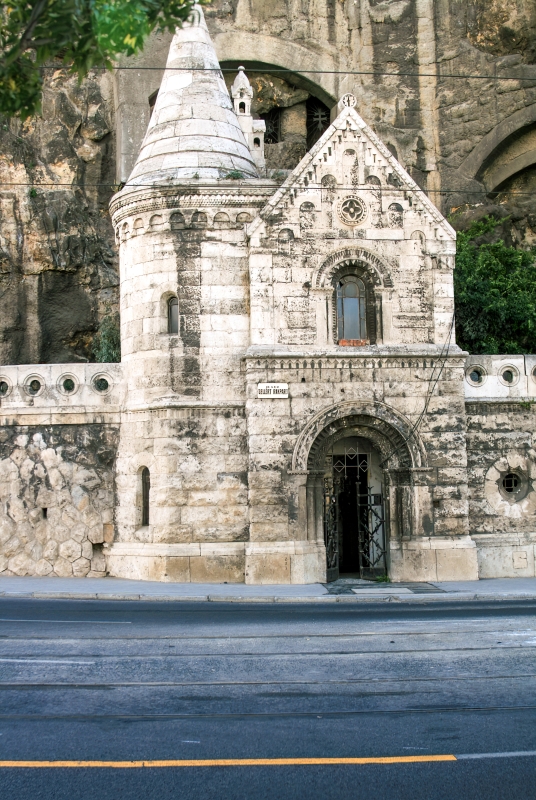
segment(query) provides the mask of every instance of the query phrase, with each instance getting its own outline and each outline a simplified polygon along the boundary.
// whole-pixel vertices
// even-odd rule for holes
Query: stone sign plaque
[[[288,383],[258,383],[258,399],[269,399],[280,398],[284,399],[288,398]]]

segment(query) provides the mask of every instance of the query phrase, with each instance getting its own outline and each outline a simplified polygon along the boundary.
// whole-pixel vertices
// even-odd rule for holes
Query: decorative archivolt
[[[356,435],[368,438],[379,451],[387,469],[426,467],[427,460],[424,446],[407,418],[392,408],[380,402],[362,404],[353,400],[326,408],[318,413],[307,425],[299,436],[292,456],[292,470],[298,472],[323,470],[326,451],[333,441],[344,436]]]
[[[370,285],[377,286],[393,287],[393,282],[390,272],[386,264],[379,258],[368,250],[361,248],[346,248],[331,255],[325,259],[313,277],[313,287],[318,288],[329,286],[333,275],[343,267],[359,266],[363,274],[367,277]]]

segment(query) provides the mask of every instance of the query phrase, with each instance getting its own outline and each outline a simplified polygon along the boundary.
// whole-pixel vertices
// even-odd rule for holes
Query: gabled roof
[[[190,20],[177,29],[171,44],[165,72],[147,132],[134,168],[127,182],[127,186],[144,185],[171,185],[185,179],[195,178],[212,180],[224,177],[230,172],[239,171],[247,178],[258,178],[258,173],[236,115],[223,78],[201,7],[195,4]]]
[[[420,210],[429,217],[431,223],[441,227],[446,239],[456,239],[455,231],[420,187],[416,183],[374,132],[362,119],[353,106],[356,102],[354,95],[345,95],[339,103],[340,113],[314,146],[305,156],[269,201],[248,229],[250,236],[263,224],[263,219],[272,216],[278,207],[289,205],[292,201],[292,196],[309,188],[320,188],[321,172],[330,171],[323,168],[325,161],[324,156],[330,146],[338,152],[356,140],[348,136],[357,133],[361,139],[368,142],[384,165],[386,172],[396,176],[385,189],[393,188],[393,183],[398,183],[398,191],[401,197],[411,195],[413,209]]]

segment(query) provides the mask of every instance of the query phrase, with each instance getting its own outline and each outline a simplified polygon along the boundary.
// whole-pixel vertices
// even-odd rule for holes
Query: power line
[[[265,72],[269,74],[276,73],[328,75],[346,75],[375,77],[377,76],[452,79],[502,81],[519,81],[536,83],[536,74],[531,77],[490,75],[482,74],[445,74],[440,72],[434,73],[408,72],[369,71],[357,70],[333,70],[276,68],[267,66],[266,69],[258,68],[248,68],[245,72],[254,73]],[[145,71],[212,72],[237,73],[236,68],[225,67],[203,68],[199,67],[113,66],[110,71]],[[58,67],[46,65],[39,69],[56,71],[71,69],[67,67]],[[109,71],[106,67],[92,67],[91,71],[99,70]]]
[[[412,427],[407,437],[381,461],[380,466],[381,467],[388,462],[390,458],[409,442],[416,434],[427,412],[433,393],[442,374],[449,355],[450,344],[454,327],[455,317],[453,313],[448,333],[447,338],[443,345],[437,362],[432,364],[432,371],[428,383],[427,393],[423,410]],[[439,368],[437,376],[434,379],[434,373],[437,365]]]
[[[182,190],[192,188],[226,188],[226,184],[220,183],[206,184],[202,183],[162,184],[125,184],[120,187],[111,183],[84,183],[76,184],[64,182],[50,182],[37,183],[19,182],[0,182],[0,187],[28,187],[36,189],[48,187],[59,187],[64,186],[76,189],[103,187],[109,188],[117,192],[125,188],[130,189],[171,189]],[[478,190],[465,187],[442,189],[424,189],[418,186],[414,187],[407,187],[377,186],[372,184],[359,186],[342,186],[330,187],[309,185],[301,189],[305,191],[327,191],[376,192],[381,191],[389,194],[394,193],[421,192],[427,196],[431,194],[457,194],[461,193],[471,195],[496,195],[505,193],[496,189],[490,190]],[[249,183],[244,179],[232,183],[234,187],[257,189],[271,188],[275,191],[283,185]],[[535,196],[535,192],[508,191],[509,196]]]

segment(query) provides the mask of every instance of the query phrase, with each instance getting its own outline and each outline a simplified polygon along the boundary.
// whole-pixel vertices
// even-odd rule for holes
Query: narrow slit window
[[[142,481],[142,526],[149,526],[150,496],[150,474],[149,469],[145,467],[142,471],[141,477]]]
[[[361,279],[354,276],[348,276],[337,282],[337,336],[339,341],[362,340],[367,340],[366,319],[366,293],[364,284]]]
[[[178,334],[178,301],[177,297],[171,297],[168,302],[168,334]]]

